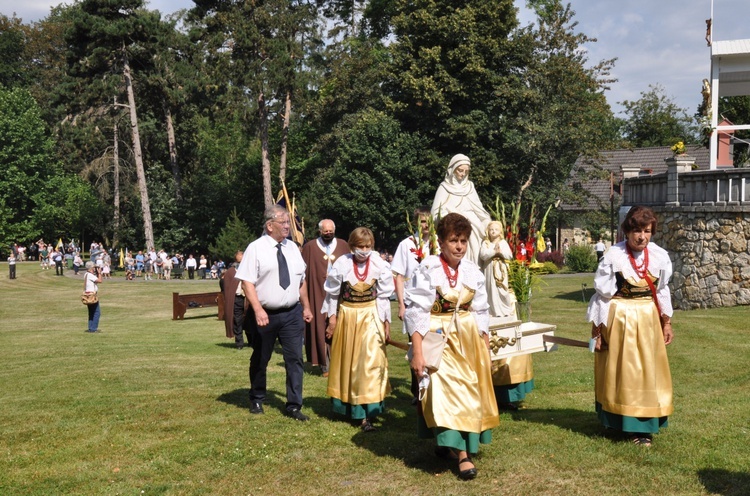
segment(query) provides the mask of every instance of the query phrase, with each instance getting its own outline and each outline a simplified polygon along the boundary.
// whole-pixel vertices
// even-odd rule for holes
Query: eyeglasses
[[[292,223],[288,220],[283,222],[276,220],[271,221],[273,222],[283,226],[285,225],[289,225]]]

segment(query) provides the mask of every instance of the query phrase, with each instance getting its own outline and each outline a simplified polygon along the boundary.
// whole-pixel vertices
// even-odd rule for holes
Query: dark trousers
[[[249,333],[247,331],[248,327],[245,318],[245,298],[241,296],[236,296],[234,301],[233,316],[233,331],[236,344],[244,344],[243,335],[243,329],[248,336],[248,343],[250,343]]]
[[[11,279],[15,279],[16,277],[16,265],[14,264],[9,264],[9,278]]]
[[[55,261],[55,265],[56,275],[63,275],[63,265],[62,261]]]
[[[250,380],[250,402],[262,402],[266,399],[267,365],[271,358],[276,340],[281,344],[286,372],[286,410],[302,408],[303,360],[303,352],[305,325],[302,315],[302,307],[298,304],[289,311],[268,314],[269,324],[261,327],[257,326],[254,315],[251,311],[247,311],[252,317],[250,333],[251,343],[253,350],[250,360],[249,374]]]
[[[188,274],[190,280],[194,279],[194,275],[195,269],[191,267],[189,268],[188,269]]]

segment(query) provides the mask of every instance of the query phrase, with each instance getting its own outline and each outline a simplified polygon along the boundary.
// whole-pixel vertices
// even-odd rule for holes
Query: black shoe
[[[474,467],[464,470],[459,470],[459,477],[463,480],[471,480],[477,477],[477,469],[473,466]],[[463,463],[468,462],[474,464],[470,457],[467,457],[459,461],[459,467]]]
[[[250,412],[252,414],[263,414],[264,412],[263,406],[262,403],[253,401],[252,403],[251,401]]]
[[[498,405],[501,410],[512,411],[518,411],[518,406],[513,403],[510,402],[506,403],[501,403]]]
[[[309,417],[302,413],[299,408],[293,408],[286,411],[286,415],[289,417],[299,421],[308,421]]]

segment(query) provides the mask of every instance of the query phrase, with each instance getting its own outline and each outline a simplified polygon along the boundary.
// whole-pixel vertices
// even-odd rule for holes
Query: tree
[[[680,140],[686,143],[694,143],[698,142],[696,122],[687,115],[687,111],[677,106],[672,99],[665,94],[665,88],[657,83],[656,85],[649,85],[649,90],[640,93],[641,98],[635,101],[626,100],[620,103],[624,108],[624,114],[627,116],[623,125],[623,137],[634,147],[670,146]]]
[[[594,153],[609,140],[612,123],[611,112],[603,95],[613,61],[603,61],[589,68],[581,45],[596,40],[574,32],[573,11],[554,0],[540,2],[538,24],[518,30],[514,4],[509,0],[427,0],[409,1],[398,1],[394,23],[397,40],[391,45],[393,62],[385,87],[393,103],[393,112],[407,131],[417,132],[428,139],[428,146],[442,155],[440,167],[443,171],[449,157],[458,152],[467,154],[472,160],[472,176],[481,197],[519,201],[523,195],[542,202],[556,197],[580,154]]]
[[[67,58],[70,74],[78,79],[81,92],[79,102],[89,108],[106,106],[110,97],[117,95],[117,88],[124,88],[127,100],[130,119],[132,147],[140,196],[144,234],[147,247],[154,248],[154,237],[146,177],[141,145],[137,111],[130,60],[136,60],[142,66],[149,67],[153,58],[154,39],[161,29],[159,12],[145,11],[143,0],[121,0],[117,2],[106,0],[83,0],[74,7],[72,28],[66,31],[65,38],[70,47]]]
[[[28,81],[28,75],[25,66],[23,55],[28,36],[28,27],[22,24],[20,19],[14,16],[10,18],[4,15],[0,14],[0,84],[7,87],[24,86]]]
[[[407,233],[406,213],[413,211],[415,206],[424,203],[434,195],[433,175],[428,164],[435,160],[433,154],[426,152],[424,140],[403,130],[397,121],[383,112],[370,109],[366,109],[357,114],[347,116],[338,124],[331,137],[332,142],[316,160],[331,165],[320,169],[308,190],[303,193],[300,206],[304,213],[314,212],[321,218],[329,217],[335,219],[340,232],[347,233],[359,226],[367,226],[373,229],[378,247],[394,248]]]
[[[52,139],[47,134],[39,107],[27,90],[19,88],[8,90],[0,87],[0,169],[3,173],[0,177],[0,246],[15,242],[31,242],[42,236],[49,238],[63,234],[79,233],[96,215],[98,206],[89,186],[72,175],[64,173],[54,159]]]
[[[248,226],[239,218],[235,208],[213,244],[209,245],[209,252],[212,258],[215,259],[234,261],[234,256],[237,251],[244,251],[248,244],[256,239],[252,234]]]
[[[245,104],[257,114],[256,127],[261,147],[261,157],[264,203],[268,205],[273,204],[269,126],[278,121],[282,122],[280,149],[281,175],[283,179],[286,162],[285,150],[294,97],[304,86],[304,81],[298,77],[306,55],[306,47],[317,39],[316,7],[314,2],[302,0],[261,0],[256,2],[208,0],[196,0],[196,6],[191,12],[191,17],[202,21],[204,25],[200,38],[210,51],[210,58],[218,63],[228,83],[245,98]]]
[[[493,124],[502,113],[496,91],[504,86],[515,65],[508,36],[516,26],[515,8],[512,0],[398,0],[393,21],[396,40],[391,46],[392,64],[384,88],[392,100],[394,114],[402,123],[406,131],[418,132],[428,138],[430,145],[446,157],[460,151],[473,157],[479,167],[493,165],[497,162],[490,154],[493,147]]]
[[[569,6],[564,7],[558,2],[548,0],[539,14],[537,27],[531,26],[518,31],[514,36],[518,61],[522,68],[511,83],[496,91],[504,100],[499,133],[501,146],[502,176],[488,174],[488,178],[495,184],[501,184],[516,195],[517,202],[526,194],[541,205],[549,205],[559,196],[562,185],[569,179],[572,168],[580,155],[591,156],[608,147],[615,139],[612,113],[604,94],[614,60],[604,60],[589,67],[582,46],[595,40],[575,31],[574,13]]]

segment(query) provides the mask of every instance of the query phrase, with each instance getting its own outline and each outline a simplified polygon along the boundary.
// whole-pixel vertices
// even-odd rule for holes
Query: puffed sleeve
[[[487,296],[486,287],[484,281],[481,282],[475,293],[472,303],[472,312],[481,335],[488,333],[489,323],[489,306]]]
[[[377,306],[380,319],[384,322],[391,322],[391,310],[390,297],[395,290],[395,286],[393,273],[384,263],[384,266],[380,267],[380,272],[377,283]]]
[[[657,288],[657,299],[659,303],[660,310],[662,314],[671,317],[673,313],[671,295],[668,284],[673,274],[673,267],[667,251],[653,243],[649,245],[649,250],[655,253],[655,264],[658,268],[658,274],[659,280]]]
[[[594,286],[595,292],[590,300],[587,311],[587,320],[597,325],[599,325],[607,322],[609,311],[610,300],[617,290],[617,284],[613,265],[607,261],[606,257],[599,265],[594,280]]]
[[[324,301],[321,308],[321,313],[329,316],[336,315],[337,311],[339,295],[345,276],[347,265],[347,257],[340,257],[333,265],[327,276],[324,287],[326,294]]]
[[[430,311],[435,300],[436,294],[436,289],[432,286],[429,274],[429,265],[426,263],[433,257],[428,257],[418,268],[414,275],[415,283],[405,290],[405,302],[407,306],[404,315],[404,324],[410,335],[417,331],[423,336],[429,331],[430,315]]]

